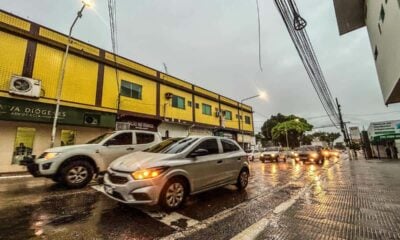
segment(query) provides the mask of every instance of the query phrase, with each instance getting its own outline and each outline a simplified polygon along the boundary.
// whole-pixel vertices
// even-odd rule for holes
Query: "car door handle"
[[[130,147],[125,150],[131,151],[135,149],[132,147]]]
[[[217,164],[219,164],[223,163],[223,160],[219,160],[218,159]]]

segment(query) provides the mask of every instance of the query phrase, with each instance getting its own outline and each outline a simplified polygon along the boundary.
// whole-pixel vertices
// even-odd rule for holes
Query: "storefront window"
[[[20,161],[26,156],[31,156],[32,154],[33,149],[33,145],[36,129],[34,128],[30,128],[18,127],[14,145],[14,149],[13,153],[12,164],[19,164]]]
[[[61,133],[61,146],[73,145],[75,144],[76,132],[77,131],[69,130],[62,130]]]

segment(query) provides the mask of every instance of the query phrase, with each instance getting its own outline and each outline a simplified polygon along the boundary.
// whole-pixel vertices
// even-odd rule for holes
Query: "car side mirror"
[[[209,151],[205,149],[198,149],[196,150],[190,154],[191,157],[195,157],[204,156],[209,154]]]

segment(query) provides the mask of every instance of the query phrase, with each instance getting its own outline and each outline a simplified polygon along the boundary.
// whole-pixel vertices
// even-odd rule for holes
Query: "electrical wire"
[[[119,79],[119,75],[117,58],[118,48],[118,43],[117,38],[118,40],[117,23],[117,13],[116,8],[117,10],[116,0],[108,0],[108,5],[109,21],[111,37],[112,49],[113,53],[113,57],[115,69],[115,73],[117,89],[118,93],[117,106],[117,110],[118,112],[120,108],[121,98],[120,88]]]
[[[335,127],[338,127],[340,121],[338,112],[331,93],[323,74],[319,63],[307,33],[305,29],[297,29],[292,25],[299,16],[297,6],[293,0],[275,0],[275,3],[283,19],[290,36],[301,59],[308,75],[322,105],[330,120]]]
[[[262,64],[262,56],[261,51],[262,53],[261,38],[261,28],[260,15],[259,0],[256,0],[257,11],[258,21],[258,44],[259,66],[261,72],[263,71]]]

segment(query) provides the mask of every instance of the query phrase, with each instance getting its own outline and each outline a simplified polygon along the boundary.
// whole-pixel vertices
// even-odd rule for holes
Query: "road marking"
[[[230,240],[249,240],[257,238],[266,228],[271,222],[271,220],[274,216],[270,214],[265,217],[264,217],[257,222],[250,226],[234,237]],[[305,192],[307,190],[311,187],[309,186],[305,186],[295,195],[288,200],[284,202],[283,202],[276,207],[274,208],[273,213],[274,215],[278,215],[283,213],[296,203],[296,202]]]
[[[191,227],[198,224],[200,222],[199,221],[183,215],[176,212],[167,213],[160,211],[154,212],[142,209],[140,209],[140,210],[156,220],[169,226],[177,230],[183,230],[183,229]]]
[[[10,179],[19,178],[23,178],[32,177],[32,175],[17,175],[13,176],[0,176],[0,179]]]

